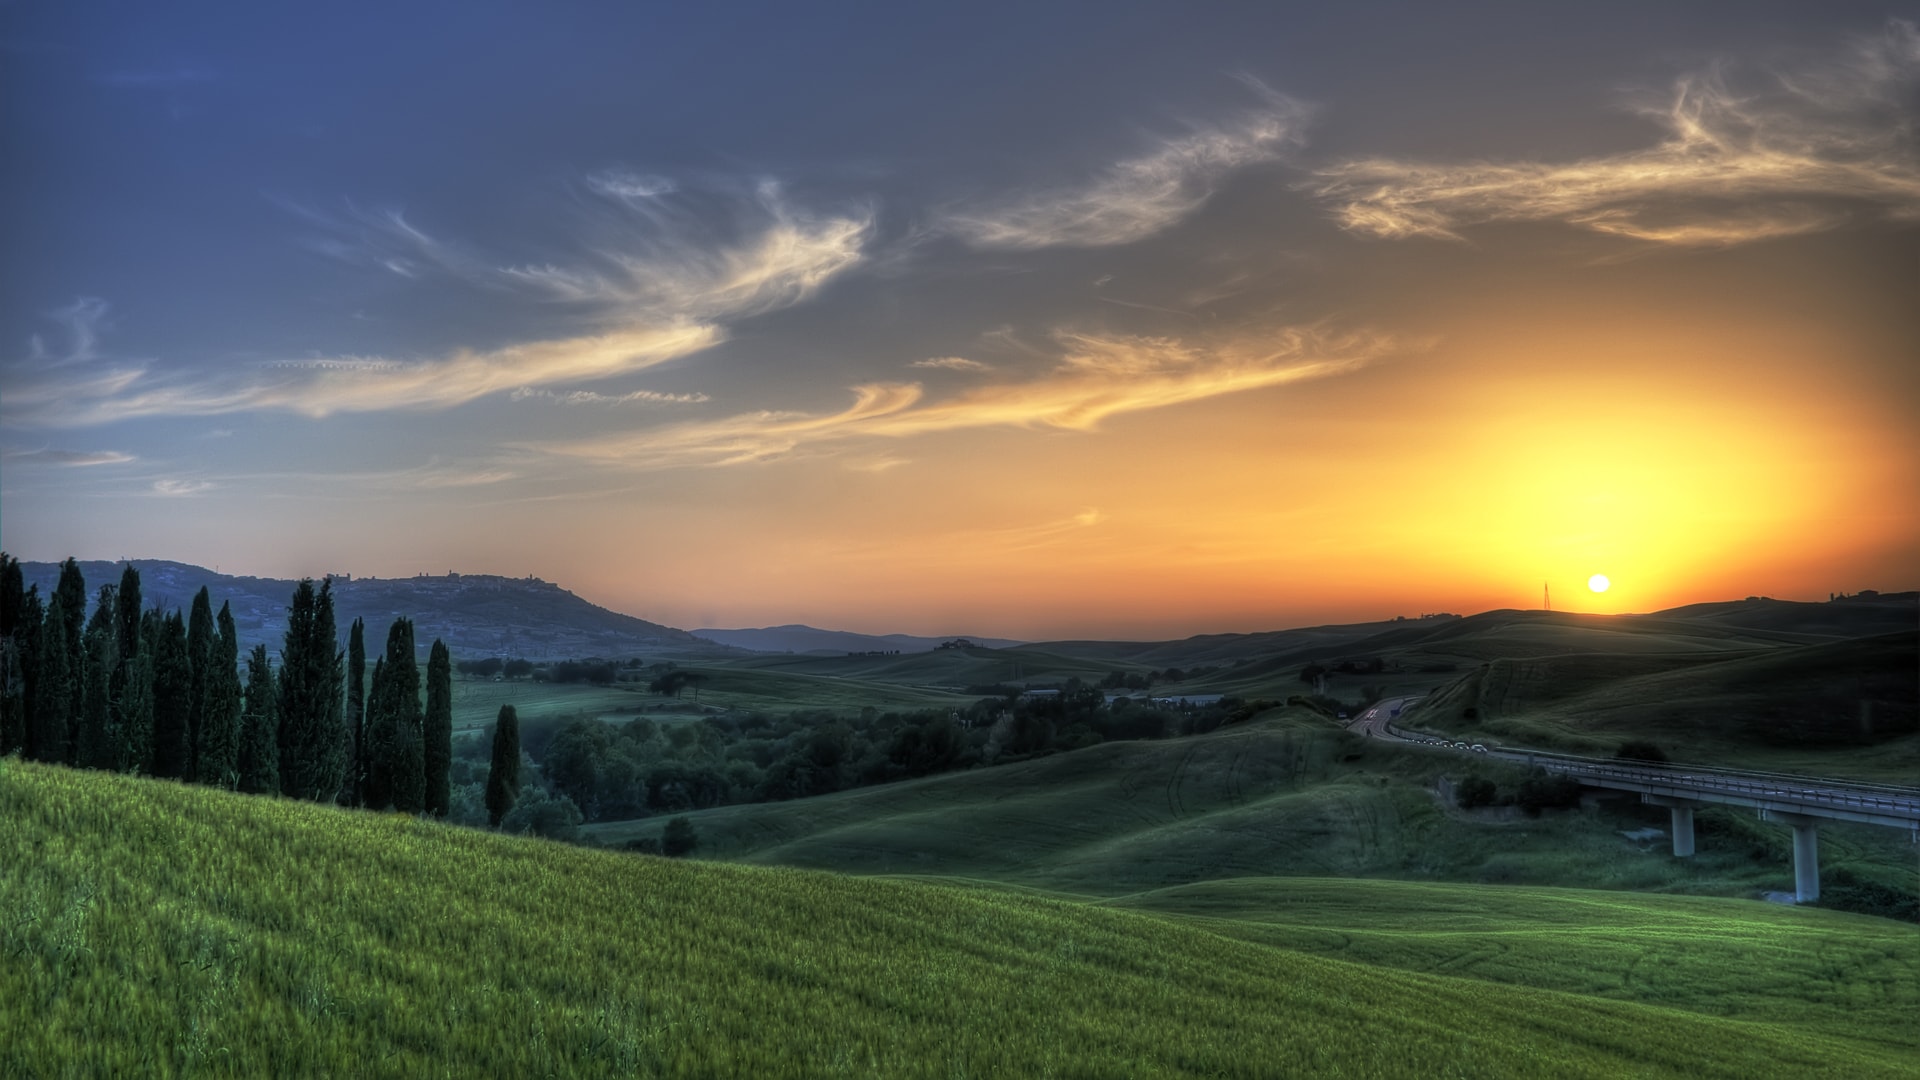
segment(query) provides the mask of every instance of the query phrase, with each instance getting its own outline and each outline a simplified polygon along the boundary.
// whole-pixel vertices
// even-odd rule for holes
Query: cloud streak
[[[1230,125],[1195,130],[1183,136],[1166,139],[1148,153],[1116,163],[1085,185],[1059,188],[947,215],[942,227],[977,248],[1030,249],[1058,246],[1099,247],[1132,243],[1159,232],[1198,211],[1229,172],[1278,158],[1301,143],[1310,112],[1307,106],[1272,92],[1250,79],[1245,81],[1267,99],[1265,106]]]
[[[804,449],[855,440],[898,439],[939,432],[992,427],[1018,427],[1090,432],[1111,416],[1349,372],[1389,352],[1395,344],[1383,335],[1365,334],[1334,338],[1313,330],[1288,328],[1219,345],[1196,344],[1165,337],[1131,337],[1068,333],[1055,335],[1062,353],[1051,369],[1036,379],[979,387],[943,400],[929,400],[920,383],[871,383],[852,387],[853,403],[838,413],[821,414],[771,410],[669,425],[648,431],[595,439],[528,445],[523,448],[607,465],[648,468],[694,465],[734,465],[778,459]]]
[[[64,467],[84,467],[130,463],[138,460],[135,456],[124,452],[107,450],[95,451],[77,451],[43,447],[33,450],[10,448],[0,452],[0,462],[18,465],[48,465]]]
[[[88,299],[53,314],[70,328],[69,353],[55,358],[36,337],[26,360],[13,366],[0,422],[23,427],[92,425],[146,416],[199,416],[257,410],[283,410],[318,418],[341,412],[443,409],[504,391],[569,403],[698,403],[707,397],[639,391],[616,395],[581,389],[557,393],[547,388],[621,377],[706,350],[727,339],[726,322],[801,303],[863,260],[871,216],[809,217],[786,208],[776,188],[762,185],[744,236],[730,243],[649,210],[627,238],[646,237],[630,249],[601,252],[597,267],[565,268],[549,265],[500,269],[478,255],[430,236],[398,213],[354,216],[357,233],[346,241],[328,241],[336,255],[383,266],[406,278],[435,272],[492,288],[531,289],[550,299],[591,304],[603,332],[416,359],[341,356],[282,361],[228,374],[191,376],[166,372],[150,362],[108,362],[97,355],[95,325],[104,318],[105,305]],[[639,198],[639,179],[600,183],[623,206]],[[342,224],[302,210],[317,225]]]
[[[1320,169],[1311,190],[1333,204],[1334,219],[1347,230],[1385,238],[1421,236],[1459,239],[1462,228],[1499,221],[1558,221],[1589,230],[1675,246],[1721,246],[1832,229],[1850,217],[1842,204],[1872,205],[1894,219],[1920,220],[1920,158],[1911,114],[1902,110],[1920,76],[1920,29],[1895,19],[1876,37],[1860,40],[1843,56],[1746,87],[1732,83],[1725,67],[1681,78],[1665,101],[1641,110],[1668,132],[1666,138],[1651,148],[1565,163],[1416,163],[1376,157]]]

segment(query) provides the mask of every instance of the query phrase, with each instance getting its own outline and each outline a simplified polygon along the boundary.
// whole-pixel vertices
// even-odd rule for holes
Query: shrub
[[[1655,743],[1645,740],[1629,740],[1621,744],[1615,755],[1616,759],[1647,763],[1664,764],[1669,760],[1663,750]]]
[[[696,849],[698,841],[691,823],[686,817],[675,817],[667,822],[659,843],[661,853],[670,857],[682,857],[690,854]]]
[[[501,831],[512,834],[530,834],[551,839],[570,841],[577,838],[583,817],[577,806],[565,795],[550,795],[536,785],[527,787],[502,820]]]
[[[1581,788],[1577,780],[1569,776],[1549,774],[1542,770],[1536,770],[1522,784],[1516,796],[1516,803],[1530,815],[1536,816],[1544,809],[1570,808],[1578,805]]]
[[[1494,804],[1497,797],[1497,787],[1492,781],[1482,777],[1469,777],[1459,783],[1456,788],[1455,795],[1457,804],[1465,810]]]

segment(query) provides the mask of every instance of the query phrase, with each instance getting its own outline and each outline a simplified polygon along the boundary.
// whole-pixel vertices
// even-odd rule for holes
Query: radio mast
[[[1550,591],[1548,583],[1543,582],[1543,601],[1546,612],[1551,612]]]

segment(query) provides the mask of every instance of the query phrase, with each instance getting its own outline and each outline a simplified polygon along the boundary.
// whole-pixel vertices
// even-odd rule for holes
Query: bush
[[[1463,810],[1493,805],[1497,798],[1497,787],[1492,781],[1481,777],[1469,777],[1458,784],[1455,792],[1456,802]]]
[[[1888,918],[1906,922],[1920,922],[1920,896],[1892,885],[1856,874],[1848,867],[1838,867],[1826,873],[1818,905],[1825,908]]]
[[[1522,784],[1516,796],[1515,802],[1530,815],[1536,816],[1544,809],[1570,808],[1579,805],[1581,786],[1577,780],[1566,775],[1549,774],[1542,770],[1536,770]]]
[[[628,840],[621,846],[621,850],[643,854],[662,855],[662,845],[659,838],[649,837],[641,837]]]
[[[551,795],[536,785],[526,787],[501,822],[501,831],[510,834],[529,834],[557,840],[571,841],[577,838],[583,817],[577,806],[568,797]]]
[[[1621,744],[1615,755],[1616,759],[1646,763],[1663,764],[1669,761],[1668,757],[1658,745],[1650,741],[1642,740],[1629,740]]]
[[[696,849],[698,842],[694,829],[690,821],[684,817],[675,817],[667,822],[659,843],[661,853],[669,857],[682,857],[690,854]]]

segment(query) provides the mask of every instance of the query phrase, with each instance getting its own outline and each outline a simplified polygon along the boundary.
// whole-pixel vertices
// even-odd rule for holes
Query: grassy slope
[[[1036,897],[800,872],[629,857],[373,815],[6,761],[0,769],[0,908],[13,917],[0,925],[0,1071],[10,1074],[605,1075],[1217,1075],[1755,1076],[1790,1072],[1854,1077],[1901,1074],[1910,1062],[1896,1049],[1818,1031],[1346,963],[1222,935],[1173,920]],[[1822,927],[1816,912],[1776,924],[1785,937]]]
[[[1683,1008],[1724,1016],[1824,1031],[1912,1052],[1920,1049],[1920,1031],[1909,1021],[1920,1008],[1920,929],[1877,918],[1694,897],[1633,895],[1565,889],[1353,880],[1264,878],[1213,881],[1141,893],[1113,900],[1112,905],[1173,915],[1231,936],[1295,950],[1384,966]]]
[[[1920,738],[1915,735],[1920,689],[1920,634],[1909,632],[1867,638],[1703,655],[1626,656],[1585,654],[1542,658],[1497,660],[1456,679],[1407,716],[1411,724],[1516,744],[1609,754],[1624,738],[1651,738],[1678,760],[1906,782],[1920,769]],[[1861,702],[1871,702],[1871,730],[1862,730]],[[1478,710],[1476,719],[1464,716],[1468,706]]]
[[[1620,836],[1620,831],[1666,825],[1665,815],[1632,805],[1527,818],[1509,810],[1463,815],[1432,796],[1431,779],[1468,770],[1501,772],[1510,786],[1519,774],[1513,768],[1448,752],[1365,741],[1300,711],[1285,710],[1266,720],[1183,740],[1106,743],[1071,753],[790,802],[723,807],[692,814],[706,855],[751,862],[873,873],[915,873],[983,878],[1084,895],[1108,896],[1178,884],[1240,876],[1362,876],[1516,884],[1545,884],[1734,895],[1791,887],[1790,832],[1730,809],[1703,810],[1699,856],[1682,862]],[[1821,830],[1823,867],[1854,864],[1879,880],[1911,875],[1912,853],[1896,830],[1836,825]],[[663,822],[655,818],[591,826],[588,831],[607,844],[659,834]]]

